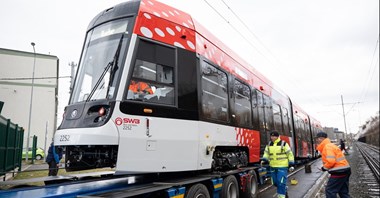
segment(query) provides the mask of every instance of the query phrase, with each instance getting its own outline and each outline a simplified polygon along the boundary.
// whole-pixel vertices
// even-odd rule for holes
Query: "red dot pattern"
[[[195,51],[195,35],[194,26],[191,17],[187,14],[181,11],[161,3],[157,1],[151,0],[142,0],[140,5],[140,9],[134,31],[138,35],[179,47],[191,51]]]
[[[239,128],[235,128],[236,133],[236,139],[238,143],[238,146],[247,146],[249,149],[249,162],[258,162],[260,158],[260,139],[259,132],[257,131],[247,129]]]
[[[182,48],[187,50],[197,52],[236,76],[247,83],[252,85],[258,89],[260,85],[264,88],[263,92],[270,96],[272,88],[272,83],[242,59],[222,42],[214,36],[205,28],[196,21],[192,19],[190,15],[186,13],[157,1],[153,0],[142,0],[140,6],[139,12],[134,29],[134,33],[139,35],[145,37]]]

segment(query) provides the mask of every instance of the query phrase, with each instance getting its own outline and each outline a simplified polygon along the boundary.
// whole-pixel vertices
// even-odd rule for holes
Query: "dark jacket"
[[[54,160],[58,164],[59,162],[62,158],[63,152],[62,154],[62,149],[60,148],[55,147],[53,142],[52,144],[51,142],[50,148],[49,146],[48,154],[46,158],[46,162],[48,163]]]
[[[341,150],[345,150],[345,144],[343,140],[341,140],[340,143],[340,148]]]

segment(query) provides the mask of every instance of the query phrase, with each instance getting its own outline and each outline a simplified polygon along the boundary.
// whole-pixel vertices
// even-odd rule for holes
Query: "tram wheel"
[[[236,177],[232,175],[231,175],[227,177],[223,180],[223,183],[221,193],[221,197],[224,198],[239,198],[239,192],[238,183]]]

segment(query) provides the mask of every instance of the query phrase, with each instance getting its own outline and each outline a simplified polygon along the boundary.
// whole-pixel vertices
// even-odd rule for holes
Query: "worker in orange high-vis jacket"
[[[133,80],[132,79],[129,87],[129,91],[130,90],[135,93],[154,94],[153,93],[153,92],[149,85],[147,83],[139,81],[137,82]]]
[[[336,145],[332,143],[328,137],[327,139],[327,134],[323,132],[319,132],[317,135],[316,140],[318,144],[317,150],[321,153],[322,157],[323,166],[321,168],[322,171],[327,171],[331,174],[327,184],[326,189],[325,187],[326,198],[336,198],[338,193],[340,198],[350,198],[349,191],[349,178],[351,174],[351,169],[349,164],[340,148]]]

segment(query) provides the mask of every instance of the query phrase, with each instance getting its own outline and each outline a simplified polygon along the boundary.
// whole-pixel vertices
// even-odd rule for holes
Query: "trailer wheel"
[[[186,194],[185,198],[210,198],[210,195],[208,190],[206,186],[202,184],[196,184],[192,186],[191,186],[189,190],[186,193]]]
[[[246,182],[245,192],[241,191],[241,194],[243,198],[257,198],[258,196],[258,184],[257,177],[254,171],[251,171],[247,174],[249,174],[249,182]]]
[[[221,193],[221,197],[224,198],[239,198],[239,192],[238,183],[236,177],[232,175],[231,175],[227,177],[226,177],[223,182]]]

